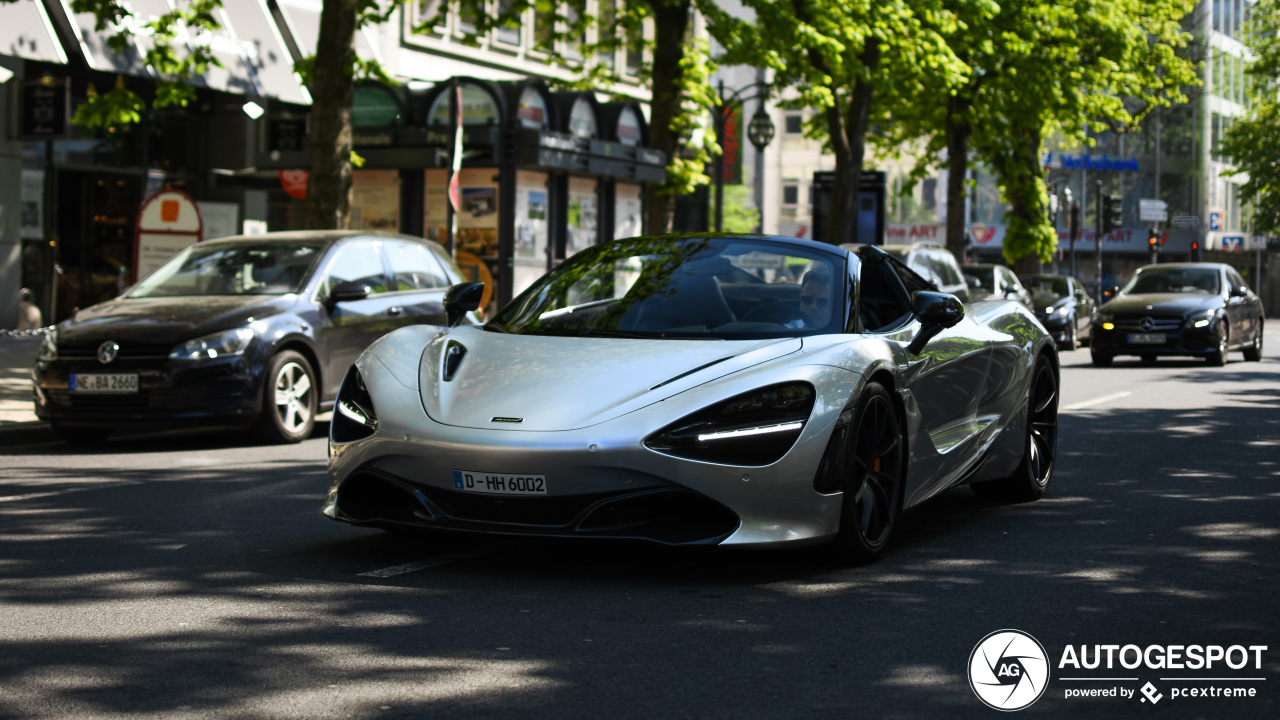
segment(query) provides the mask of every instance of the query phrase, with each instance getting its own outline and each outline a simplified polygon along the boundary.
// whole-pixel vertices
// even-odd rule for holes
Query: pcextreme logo
[[[1134,701],[1151,706],[1192,699],[1210,702],[1245,702],[1262,694],[1265,645],[1230,645],[1200,644],[1140,645],[1118,644],[1065,645],[1056,664],[1057,680],[1062,686],[1062,698],[1069,701],[1086,699]],[[975,647],[969,658],[968,675],[972,691],[985,705],[1001,711],[1017,711],[1032,705],[1045,694],[1052,673],[1048,654],[1036,638],[1020,630],[1006,629],[987,634]]]
[[[978,643],[971,654],[968,669],[969,682],[975,694],[985,704],[1000,711],[1015,711],[1028,707],[1039,699],[1046,691],[1049,675],[1048,656],[1043,646],[1032,636],[1019,630],[1006,629],[990,633]]]

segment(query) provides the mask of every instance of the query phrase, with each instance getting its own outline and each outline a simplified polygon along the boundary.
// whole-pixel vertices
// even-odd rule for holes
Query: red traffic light
[[[1159,232],[1155,229],[1150,229],[1149,232],[1148,245],[1153,249],[1157,248],[1159,241]]]

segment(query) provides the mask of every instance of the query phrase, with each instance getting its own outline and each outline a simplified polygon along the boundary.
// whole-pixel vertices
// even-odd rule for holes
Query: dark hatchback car
[[[93,442],[123,428],[223,425],[251,426],[267,442],[296,442],[310,436],[317,413],[330,410],[343,376],[361,351],[382,334],[408,324],[447,324],[443,301],[447,287],[464,281],[463,275],[438,244],[414,237],[359,231],[305,231],[225,238],[193,245],[160,266],[119,297],[76,312],[46,336],[33,371],[36,415],[50,422],[56,434],[69,442]]]
[[[1019,279],[1010,268],[1001,265],[989,264],[962,265],[961,270],[970,289],[973,301],[1010,299],[1020,303],[1030,310],[1034,310],[1031,294],[1025,289]]]
[[[1037,274],[1019,277],[1023,287],[1031,293],[1036,316],[1057,342],[1059,349],[1074,351],[1081,340],[1089,336],[1095,303],[1075,277],[1053,274]]]
[[[1212,263],[1181,263],[1143,266],[1113,300],[1099,308],[1094,321],[1090,345],[1093,365],[1108,366],[1116,355],[1136,355],[1146,362],[1152,362],[1159,356],[1203,357],[1212,365],[1225,365],[1229,351],[1242,350],[1246,360],[1257,361],[1262,357],[1264,319],[1260,300],[1247,286],[1237,271],[1229,265]]]

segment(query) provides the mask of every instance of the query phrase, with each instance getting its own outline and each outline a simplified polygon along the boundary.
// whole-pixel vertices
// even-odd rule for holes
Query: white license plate
[[[95,394],[120,394],[137,393],[139,389],[139,376],[135,374],[88,374],[78,373],[70,375],[69,386],[70,391],[74,393]]]
[[[490,494],[523,496],[532,495],[547,495],[547,485],[544,475],[526,475],[453,470],[452,475],[455,489],[466,492]]]
[[[1130,334],[1128,338],[1129,344],[1164,344],[1166,341],[1166,334],[1160,333],[1141,333],[1137,334]]]

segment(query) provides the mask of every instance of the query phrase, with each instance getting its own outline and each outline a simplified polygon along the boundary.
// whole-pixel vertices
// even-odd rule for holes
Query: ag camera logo
[[[1048,656],[1043,646],[1031,635],[1015,629],[1003,629],[989,634],[978,643],[971,654],[968,669],[969,682],[974,692],[983,703],[996,710],[1013,711],[1024,709],[1038,700],[1045,693],[1049,676]]]

